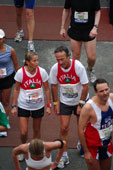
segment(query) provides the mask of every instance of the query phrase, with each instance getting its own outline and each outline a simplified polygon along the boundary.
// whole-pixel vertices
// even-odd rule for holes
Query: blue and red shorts
[[[112,156],[113,150],[112,142],[111,141],[108,145],[104,146],[98,146],[100,147],[96,146],[88,147],[88,148],[94,159],[101,160],[102,160],[106,159]]]
[[[20,8],[24,6],[24,1],[25,1],[25,7],[28,9],[34,9],[35,7],[35,1],[37,0],[18,0],[14,0],[14,3],[16,8]]]

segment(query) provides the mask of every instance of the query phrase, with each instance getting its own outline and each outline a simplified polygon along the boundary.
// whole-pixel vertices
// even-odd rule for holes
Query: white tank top
[[[25,159],[27,166],[35,169],[40,169],[50,166],[51,162],[52,162],[51,158],[51,154],[49,158],[46,157],[46,154],[44,149],[44,155],[43,159],[39,160],[34,160],[32,159],[29,151],[28,152],[28,159]]]

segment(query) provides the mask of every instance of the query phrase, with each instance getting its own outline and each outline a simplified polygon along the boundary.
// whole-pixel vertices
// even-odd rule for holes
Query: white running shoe
[[[92,69],[87,68],[87,72],[89,80],[91,83],[94,83],[96,79],[95,71],[92,67]]]
[[[7,132],[0,132],[0,137],[7,137]]]
[[[70,162],[69,161],[69,157],[63,156],[62,156],[57,166],[57,167],[61,169],[65,167],[66,164],[67,166]]]
[[[81,147],[81,146],[80,142],[78,142],[76,147],[79,152]]]
[[[24,160],[25,159],[24,154],[20,154],[19,156],[18,154],[18,159],[20,162]]]
[[[15,42],[21,42],[24,36],[24,33],[22,29],[21,31],[17,31],[16,35],[14,39]]]
[[[30,51],[35,52],[34,42],[32,41],[30,42],[28,42],[27,48],[28,52],[32,52]]]

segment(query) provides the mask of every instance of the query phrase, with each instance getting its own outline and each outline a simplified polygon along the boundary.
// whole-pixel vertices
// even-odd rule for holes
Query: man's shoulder
[[[55,63],[51,68],[52,71],[57,70],[58,66],[58,63]]]
[[[89,109],[89,111],[93,109],[90,103],[88,102],[84,105],[84,109],[88,111]]]
[[[75,60],[75,67],[76,71],[80,71],[80,72],[85,70],[85,68],[83,64],[78,60]]]
[[[92,112],[94,111],[94,107],[93,107],[95,103],[94,100],[96,100],[95,97],[97,96],[93,96],[92,98],[88,100],[86,104],[84,106],[87,111]]]
[[[110,96],[109,96],[113,103],[113,93],[110,93]]]
[[[58,63],[56,63],[51,67],[57,67],[58,65]]]
[[[92,119],[94,116],[94,111],[90,103],[86,103],[83,107],[80,114],[81,117],[88,120],[89,122],[91,118]]]
[[[78,60],[76,59],[71,59],[75,61],[75,64],[80,66],[84,67],[82,63]]]

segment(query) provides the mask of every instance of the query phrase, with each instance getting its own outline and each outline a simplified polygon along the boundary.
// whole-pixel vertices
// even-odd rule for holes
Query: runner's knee
[[[80,60],[81,53],[76,51],[77,50],[72,49],[73,60],[74,59]]]
[[[69,127],[68,126],[65,126],[61,127],[61,132],[63,133],[67,133],[69,129]]]
[[[31,10],[27,11],[26,12],[26,17],[29,21],[30,20],[34,18],[34,12]]]

